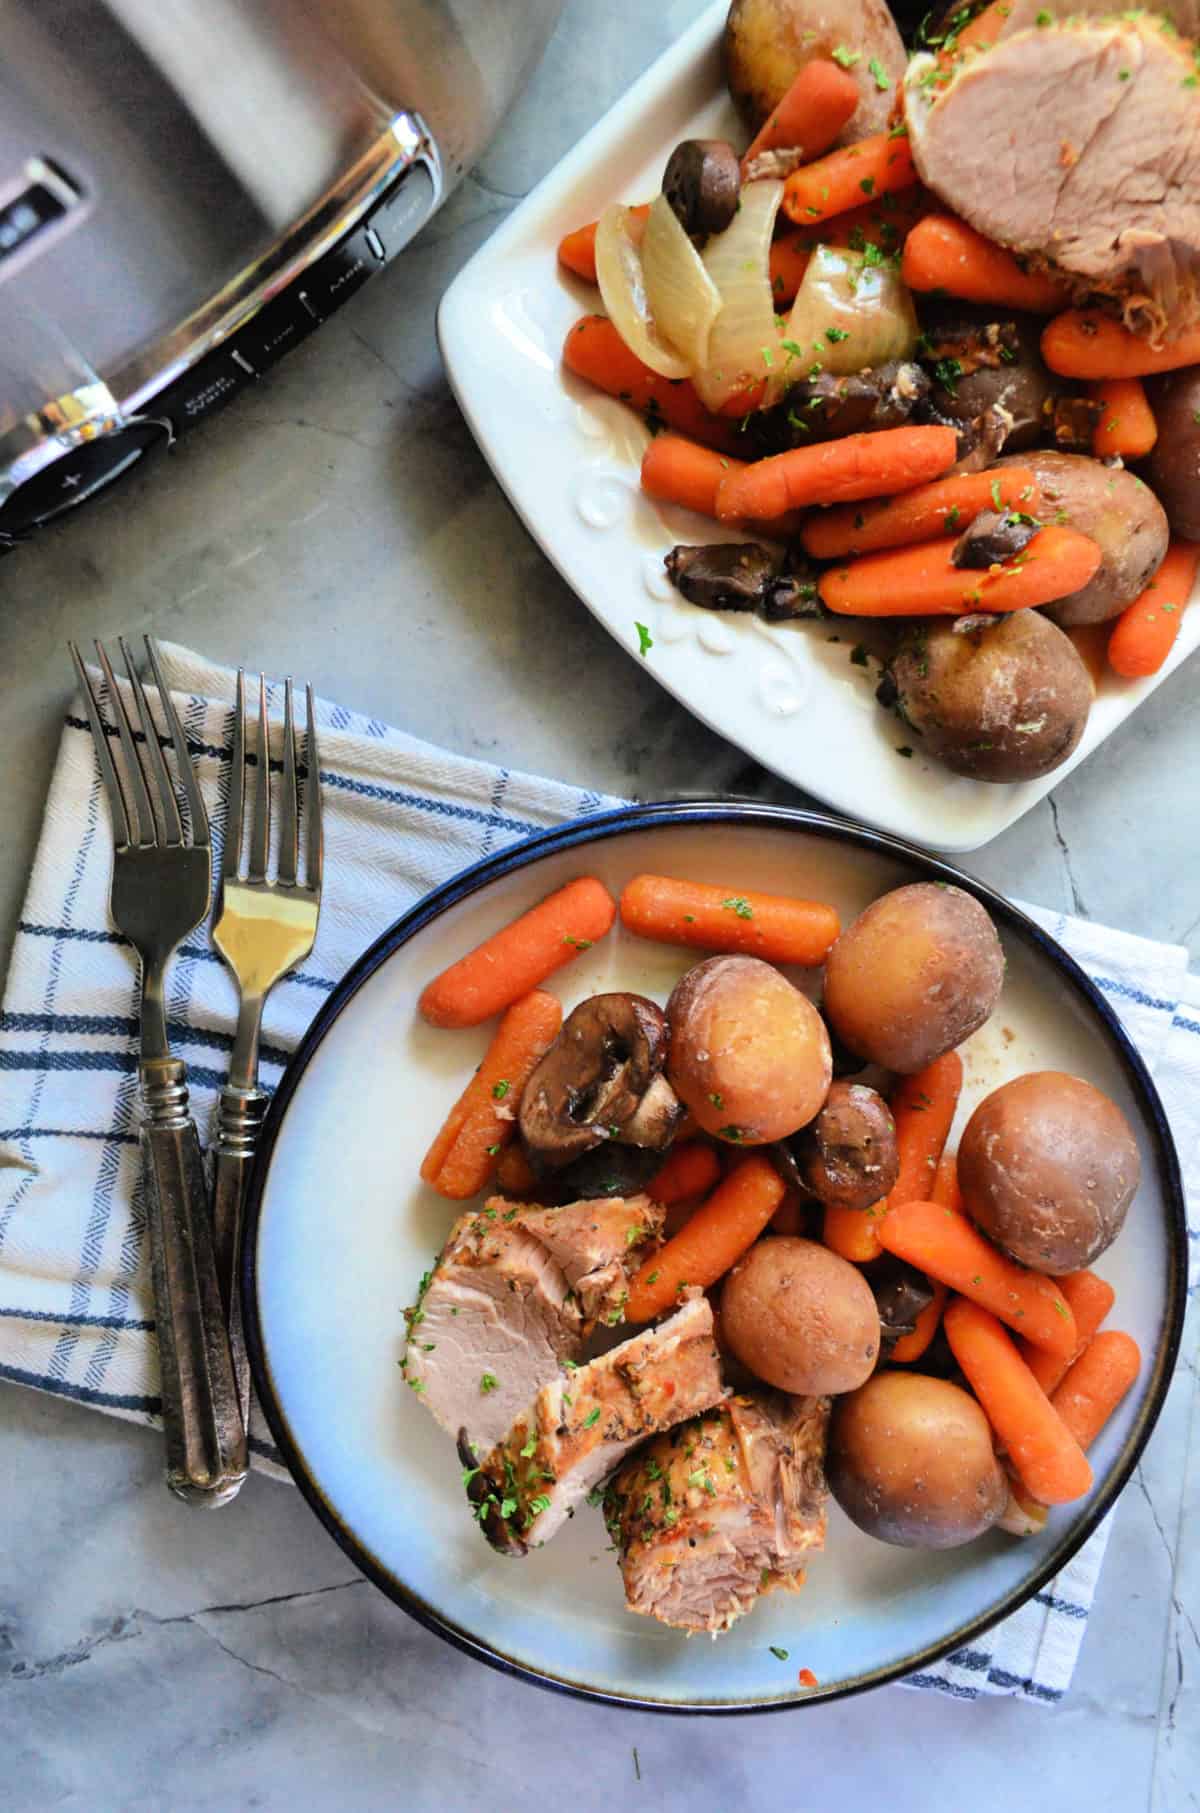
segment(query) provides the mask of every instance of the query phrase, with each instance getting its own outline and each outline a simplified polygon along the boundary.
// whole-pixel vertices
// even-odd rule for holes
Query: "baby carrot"
[[[767,1225],[784,1196],[785,1183],[767,1158],[754,1154],[740,1163],[700,1207],[675,1237],[642,1265],[631,1284],[625,1308],[629,1322],[646,1322],[675,1306],[688,1285],[706,1289],[731,1268]]]
[[[934,1294],[929,1304],[919,1313],[912,1333],[900,1337],[892,1349],[891,1358],[892,1362],[911,1363],[923,1355],[931,1343],[940,1323],[948,1293],[947,1286],[934,1279],[927,1279]],[[962,1210],[962,1198],[957,1179],[957,1163],[955,1155],[943,1154],[937,1165],[930,1199],[943,1207],[958,1211]]]
[[[774,302],[777,312],[783,303],[792,301],[798,291],[811,256],[812,243],[808,235],[798,231],[779,235],[772,243],[769,255],[769,270]]]
[[[690,382],[668,380],[651,371],[628,349],[611,320],[596,315],[583,317],[568,331],[562,352],[566,369],[627,404],[655,429],[667,426],[696,441],[736,455],[742,447],[735,424],[707,411]]]
[[[1051,1403],[1082,1450],[1088,1449],[1137,1378],[1141,1362],[1139,1346],[1126,1332],[1099,1331],[1053,1393]]]
[[[1038,606],[1065,597],[1085,585],[1098,570],[1102,557],[1099,545],[1078,531],[1054,525],[1041,529],[1020,553],[983,571],[955,567],[947,539],[862,556],[848,564],[827,570],[818,582],[819,596],[835,614],[870,617],[925,615],[958,615],[975,611],[1006,612]]]
[[[577,276],[594,284],[597,280],[595,257],[595,242],[598,223],[594,221],[567,234],[560,240],[557,250],[558,261]],[[632,207],[629,212],[630,223],[636,235],[636,222],[644,225],[649,213],[649,203]]]
[[[786,181],[782,209],[794,221],[803,225],[827,219],[859,206],[864,199],[905,189],[916,183],[917,176],[906,131],[895,135],[884,131],[829,154],[793,172]]]
[[[776,307],[795,298],[813,249],[820,244],[862,252],[869,243],[890,255],[898,252],[906,234],[931,206],[930,194],[918,184],[901,192],[884,195],[824,222],[786,229],[773,240],[770,252],[770,276]]]
[[[925,293],[938,291],[963,300],[1051,315],[1067,308],[1070,298],[1065,287],[1040,273],[1025,270],[1012,253],[988,239],[954,216],[931,214],[912,227],[905,240],[901,266],[902,278],[911,290]]]
[[[660,1168],[645,1186],[647,1195],[666,1207],[690,1197],[700,1195],[713,1188],[720,1176],[720,1163],[712,1147],[698,1139],[682,1145],[677,1144]]]
[[[1041,342],[1042,357],[1051,370],[1063,376],[1097,381],[1140,376],[1175,370],[1200,362],[1200,327],[1194,327],[1166,343],[1157,344],[1136,335],[1116,321],[1093,310],[1068,310],[1051,321],[1043,332]]]
[[[1011,0],[992,0],[991,4],[985,7],[953,37],[953,51],[957,53],[972,48],[981,51],[991,48],[1001,35],[1004,23],[1011,13]]]
[[[497,1157],[516,1132],[515,1111],[528,1078],[558,1033],[563,1013],[556,997],[536,989],[507,1008],[482,1063],[451,1110],[421,1165],[420,1176],[440,1194],[454,1200],[465,1200],[482,1190],[495,1168]]]
[[[932,1201],[937,1169],[955,1113],[963,1081],[963,1064],[958,1052],[951,1049],[920,1071],[899,1080],[891,1097],[900,1170],[889,1196],[890,1205],[900,1205],[909,1200]]]
[[[1044,1504],[1066,1503],[1082,1496],[1092,1487],[1092,1471],[1081,1448],[1024,1363],[1012,1340],[995,1317],[977,1304],[959,1296],[946,1309],[944,1323],[950,1346],[995,1432],[1006,1447],[1011,1464],[1032,1496]]]
[[[821,903],[754,892],[733,892],[723,887],[671,877],[643,874],[627,883],[621,894],[620,909],[623,926],[635,935],[660,942],[722,953],[743,953],[771,962],[811,966],[822,964],[841,927],[836,909]]]
[[[1195,584],[1200,557],[1200,544],[1173,537],[1158,571],[1140,595],[1119,615],[1108,642],[1108,663],[1121,677],[1138,678],[1155,673],[1162,667],[1178,635],[1181,621]]]
[[[1110,1285],[1088,1269],[1058,1277],[1058,1285],[1074,1316],[1077,1334],[1075,1349],[1068,1357],[1056,1356],[1022,1341],[1019,1346],[1022,1356],[1047,1395],[1052,1395],[1070,1367],[1081,1355],[1112,1307],[1116,1295]]]
[[[991,1312],[1035,1344],[1059,1355],[1070,1356],[1076,1344],[1076,1326],[1070,1307],[1051,1278],[1024,1269],[992,1246],[963,1214],[929,1201],[913,1201],[892,1206],[878,1227],[882,1246]]]
[[[853,77],[828,58],[814,58],[803,66],[746,151],[742,160],[743,177],[757,156],[774,149],[800,150],[809,162],[829,149],[860,103],[858,86]]]
[[[964,530],[981,511],[1011,509],[1036,515],[1042,498],[1031,470],[1011,466],[1002,470],[963,474],[939,479],[892,498],[829,509],[809,516],[801,529],[801,542],[815,558],[830,559],[919,543]]]
[[[607,890],[593,877],[575,879],[501,929],[430,982],[420,996],[419,1009],[426,1021],[438,1027],[459,1028],[476,1025],[511,1005],[610,931],[617,908]]]
[[[497,1160],[495,1179],[497,1188],[508,1197],[525,1202],[536,1200],[539,1188],[538,1181],[520,1145],[511,1143],[504,1146]]]
[[[1127,459],[1137,459],[1149,453],[1156,443],[1158,433],[1157,424],[1140,377],[1116,378],[1089,386],[1090,395],[1102,405],[1102,414],[1093,436],[1093,454],[1098,458],[1117,456]]]
[[[858,434],[821,444],[798,448],[751,463],[723,480],[718,495],[718,516],[723,519],[750,517],[767,520],[801,506],[845,503],[907,490],[942,475],[957,458],[957,433],[951,428],[926,424]]]
[[[717,513],[717,495],[721,482],[729,472],[742,470],[746,463],[673,433],[660,433],[652,439],[643,457],[641,468],[641,489],[650,496],[685,507],[714,518]]]
[[[823,1214],[823,1243],[833,1251],[853,1263],[866,1264],[879,1257],[882,1251],[877,1225],[886,1211],[886,1198],[863,1211],[827,1205]]]

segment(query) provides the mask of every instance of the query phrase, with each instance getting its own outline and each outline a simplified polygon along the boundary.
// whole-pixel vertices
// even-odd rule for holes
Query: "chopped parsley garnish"
[[[570,935],[565,935],[563,939],[563,943],[574,947],[580,951],[585,951],[592,948],[594,940],[583,938],[577,938]]]
[[[711,1104],[719,1109],[723,1106],[723,1095],[719,1092],[714,1091],[709,1093],[708,1098]]]
[[[539,1494],[530,1500],[529,1511],[530,1521],[550,1508],[550,1497],[546,1494]]]
[[[849,338],[849,331],[836,327],[830,327],[825,330],[825,337],[828,342],[832,344],[836,344]]]
[[[494,1144],[486,1148],[487,1155],[491,1156],[495,1156],[499,1153],[501,1148],[499,1144]]]
[[[844,45],[839,44],[833,48],[831,54],[834,60],[844,69],[850,69],[861,60],[861,52],[851,50]]]
[[[859,187],[864,194],[869,197],[873,196],[875,189],[875,181],[871,176],[860,180]]]
[[[789,1658],[789,1650],[772,1644],[769,1648],[771,1654],[777,1659],[781,1661],[787,1661]]]
[[[645,657],[654,645],[652,637],[648,629],[643,623],[635,621],[634,627],[638,635],[640,656]]]
[[[1038,12],[1035,21],[1036,25],[1040,28],[1044,28],[1052,24],[1053,20],[1053,15],[1048,11],[1044,9]]]
[[[744,1138],[743,1130],[736,1125],[731,1124],[719,1129],[719,1136],[735,1143],[741,1143]]]
[[[875,82],[877,90],[884,93],[890,89],[891,83],[878,58],[872,57],[868,62],[867,67]]]
[[[744,897],[734,896],[725,899],[722,903],[723,910],[729,910],[733,912],[741,919],[751,919],[754,911]]]
[[[486,1371],[481,1375],[479,1387],[481,1395],[487,1395],[496,1390],[499,1382],[495,1375]]]
[[[659,1271],[657,1269],[648,1276],[646,1283],[650,1286],[657,1281],[660,1275]]]
[[[592,1427],[599,1421],[601,1414],[601,1410],[600,1406],[595,1406],[588,1414],[583,1423],[583,1428],[588,1428]]]
[[[520,1450],[520,1454],[522,1458],[531,1458],[535,1452],[538,1444],[538,1438],[535,1432]]]
[[[635,1225],[627,1229],[625,1237],[626,1246],[632,1247],[645,1238],[646,1229],[639,1225]]]
[[[511,1086],[510,1080],[504,1079],[500,1079],[493,1085],[492,1092],[493,1098],[497,1100],[503,1100],[509,1093]]]
[[[781,343],[782,350],[787,353],[790,357],[804,357],[804,349],[795,340],[789,339],[783,339]]]
[[[936,361],[933,371],[934,379],[946,389],[952,397],[956,395],[957,382],[965,374],[962,362],[956,358],[950,357]]]
[[[945,518],[944,525],[947,529],[951,529],[957,525],[961,515],[961,508],[955,503],[947,513]]]
[[[996,478],[992,482],[990,489],[991,498],[995,509],[999,512],[1003,507],[1000,479]]]

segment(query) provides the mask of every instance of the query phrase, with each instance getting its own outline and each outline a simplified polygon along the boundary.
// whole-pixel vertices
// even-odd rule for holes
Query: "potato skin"
[[[815,58],[828,58],[839,44],[861,54],[850,70],[860,90],[860,103],[837,142],[847,145],[887,127],[908,59],[897,28],[885,0],[752,0],[732,0],[725,31],[724,56],[726,79],[733,99],[750,132],[756,134],[803,66]],[[891,84],[881,91],[868,65],[875,58]]]
[[[1168,518],[1159,500],[1132,472],[1104,465],[1086,456],[1037,449],[997,460],[998,467],[1016,464],[1035,471],[1045,502],[1042,519],[1071,526],[1098,542],[1104,556],[1098,572],[1083,588],[1043,609],[1061,627],[1104,621],[1118,615],[1149,583],[1166,553],[1169,536]]]
[[[1075,750],[1086,726],[1094,692],[1089,672],[1068,636],[1040,612],[1027,610],[1001,616],[968,631],[957,631],[945,620],[926,620],[915,626],[892,656],[887,669],[897,693],[897,707],[927,750],[955,773],[996,784],[1032,779],[1059,767]]]
[[[721,1297],[722,1335],[737,1359],[766,1383],[795,1394],[825,1395],[851,1391],[869,1377],[877,1361],[881,1332],[875,1298],[860,1271],[819,1243],[789,1236],[767,1238],[756,1243],[726,1278]]]
[[[1031,1072],[999,1087],[977,1106],[964,1131],[958,1154],[959,1177],[968,1211],[983,1231],[1014,1258],[1033,1269],[1056,1276],[1088,1266],[1117,1238],[1140,1179],[1140,1158],[1134,1134],[1119,1107],[1091,1084],[1063,1072]]]
[[[1146,478],[1164,507],[1173,533],[1191,540],[1200,540],[1200,366],[1194,366],[1147,380],[1147,390],[1158,428],[1158,440],[1146,463]]]
[[[796,1142],[796,1154],[801,1175],[810,1190],[824,1205],[865,1211],[891,1190],[899,1169],[894,1120],[888,1106],[878,1092],[864,1084],[834,1080],[820,1112]]]
[[[759,958],[730,955],[710,958],[688,970],[673,990],[666,1011],[671,1033],[668,1080],[704,1130],[741,1147],[784,1139],[812,1120],[826,1098],[832,1077],[832,1055],[824,1022],[810,1001],[774,967]]]
[[[834,1406],[826,1465],[830,1488],[839,1505],[858,1527],[879,1540],[902,1547],[941,1549],[959,1546],[986,1532],[1003,1513],[1009,1490],[993,1449],[990,1427],[978,1403],[961,1387],[927,1375],[885,1370]]]
[[[1004,959],[997,933],[984,908],[961,888],[919,882],[891,891],[872,903],[837,939],[826,962],[824,1012],[837,1036],[857,1054],[892,1071],[910,1075],[959,1044],[982,1024],[993,1010],[1003,981]]]

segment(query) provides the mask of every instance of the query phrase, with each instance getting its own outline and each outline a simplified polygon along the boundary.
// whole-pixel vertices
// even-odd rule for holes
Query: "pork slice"
[[[1112,0],[1009,0],[1009,8],[996,36],[1002,40],[1018,32],[1035,28],[1042,29],[1048,21],[1088,18],[1110,18],[1124,10]],[[1200,36],[1200,0],[1157,0],[1152,12],[1165,18],[1184,37],[1194,39]]]
[[[456,1436],[462,1428],[481,1452],[494,1446],[546,1382],[559,1374],[562,1360],[576,1356],[582,1347],[583,1320],[561,1265],[535,1236],[517,1224],[515,1209],[498,1199],[481,1210],[463,1214],[455,1224],[416,1307],[409,1315],[409,1332],[404,1364],[406,1380],[439,1423]]]
[[[514,1223],[538,1240],[562,1269],[582,1311],[585,1336],[599,1323],[614,1327],[623,1320],[630,1279],[661,1235],[665,1210],[642,1193],[634,1196],[587,1199],[557,1207],[520,1207]]]
[[[824,1546],[827,1496],[823,1465],[830,1400],[764,1391],[741,1396],[637,1450],[611,1479],[605,1499],[605,1519],[618,1550],[628,1607],[675,1628],[718,1634],[751,1609],[759,1597],[778,1586],[795,1591],[803,1584],[806,1556]]]
[[[1014,32],[985,54],[966,57],[946,86],[931,58],[913,59],[905,87],[906,109],[914,159],[923,181],[979,231],[1067,278],[1080,299],[1108,300],[1133,329],[1156,336],[1177,334],[1200,320],[1200,101],[1190,47],[1150,14],[1129,14],[1100,21],[1075,20]]]
[[[706,1299],[699,1296],[665,1321],[546,1385],[489,1454],[468,1487],[484,1531],[499,1550],[520,1554],[549,1540],[580,1504],[638,1443],[708,1409],[726,1396],[713,1330],[712,1310]]]

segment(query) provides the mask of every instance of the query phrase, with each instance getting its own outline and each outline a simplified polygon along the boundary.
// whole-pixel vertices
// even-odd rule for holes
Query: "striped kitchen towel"
[[[136,1130],[137,987],[130,955],[107,923],[112,833],[79,701],[70,707],[0,1012],[0,1377],[146,1424],[157,1419],[157,1359],[144,1246]],[[343,707],[318,701],[327,848],[325,899],[315,951],[267,1000],[262,1079],[271,1088],[317,1007],[366,945],[428,890],[471,863],[544,827],[621,803],[603,795],[454,756]],[[1035,911],[1097,981],[1136,1038],[1166,1098],[1189,1177],[1200,1175],[1200,996],[1188,977],[1182,950]],[[1016,1692],[1040,1702],[1059,1698],[1070,1681],[1107,1536],[1102,1528],[1038,1602],[912,1683],[969,1699],[982,1692]],[[232,981],[205,936],[188,939],[170,974],[168,1007],[173,1048],[187,1061],[197,1122],[205,1130],[230,1051],[237,1002]],[[219,840],[227,794],[233,675],[180,648],[164,644],[163,657]],[[286,1479],[257,1410],[251,1431],[254,1465]],[[282,699],[274,692],[269,705],[278,722]]]

